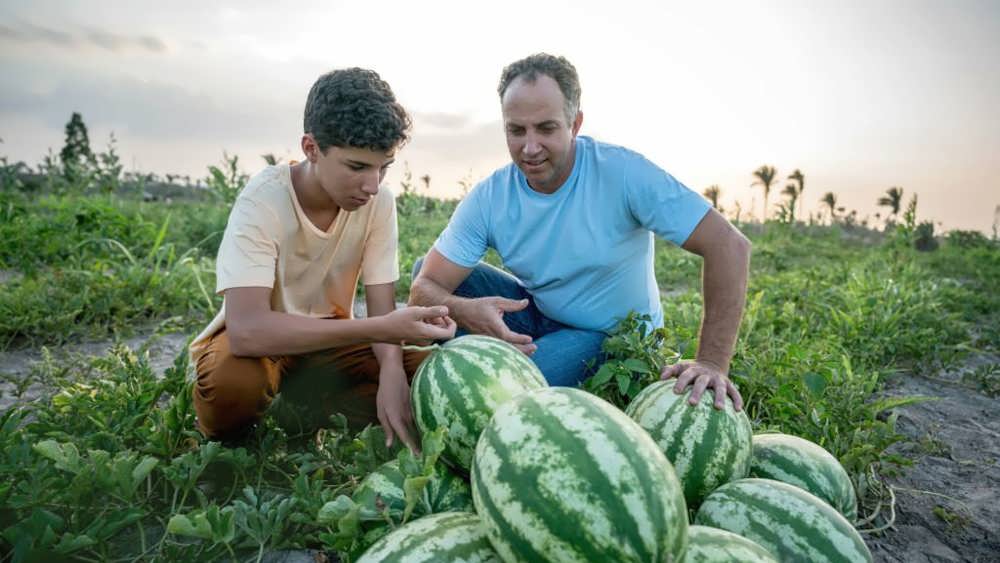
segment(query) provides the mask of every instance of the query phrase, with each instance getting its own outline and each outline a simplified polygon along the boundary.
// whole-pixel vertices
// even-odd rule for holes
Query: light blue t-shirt
[[[519,278],[541,312],[550,318],[575,328],[604,331],[610,330],[631,310],[650,315],[654,326],[663,326],[662,310],[654,270],[654,233],[678,245],[683,244],[710,208],[706,200],[636,152],[579,135],[572,174],[554,194],[541,194],[529,188],[524,175],[512,162],[478,184],[459,205],[445,230],[439,236],[434,246],[447,260],[470,269],[482,259],[489,247],[496,250],[506,268]]]

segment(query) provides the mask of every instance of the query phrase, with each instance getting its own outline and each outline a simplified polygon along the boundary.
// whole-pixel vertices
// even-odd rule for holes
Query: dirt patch
[[[982,366],[1000,363],[1000,357],[980,354],[960,369],[942,374],[934,378],[905,375],[891,382],[885,391],[888,396],[923,395],[937,399],[898,409],[897,429],[911,440],[889,450],[914,460],[914,464],[888,480],[895,491],[897,501],[895,526],[880,537],[868,537],[868,543],[877,561],[908,563],[935,562],[1000,562],[1000,398],[991,398],[963,383],[962,376]]]

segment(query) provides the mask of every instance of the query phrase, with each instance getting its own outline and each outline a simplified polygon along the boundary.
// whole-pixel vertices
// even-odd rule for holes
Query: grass
[[[104,356],[40,362],[20,388],[36,381],[52,392],[41,399],[0,414],[0,548],[8,560],[23,561],[71,557],[86,561],[257,559],[268,550],[309,547],[336,552],[348,558],[371,540],[374,525],[398,525],[400,518],[354,504],[350,496],[359,481],[381,463],[403,453],[386,450],[377,427],[356,434],[337,419],[332,428],[303,436],[289,435],[268,417],[243,442],[226,446],[204,441],[194,430],[186,353],[162,376],[153,373],[143,354],[117,346]],[[968,352],[1000,350],[1000,334],[994,319],[1000,307],[1000,250],[994,242],[972,236],[947,237],[935,252],[916,252],[905,236],[849,228],[768,223],[744,226],[755,244],[747,306],[731,374],[742,393],[756,430],[779,430],[815,441],[836,455],[854,479],[866,514],[878,509],[880,476],[908,460],[885,451],[903,438],[896,430],[894,409],[918,398],[883,399],[877,394],[886,378],[902,371],[927,372],[958,365]],[[53,346],[83,338],[126,336],[150,324],[194,335],[221,303],[214,293],[214,255],[229,209],[219,199],[148,203],[127,195],[26,193],[8,186],[0,191],[0,269],[7,273],[0,296],[0,349]],[[668,362],[694,356],[701,313],[700,260],[658,241],[654,266],[664,297],[665,328],[646,334],[632,318],[608,344],[610,362],[588,385],[597,394],[622,406]],[[398,198],[401,270],[396,299],[406,301],[413,263],[431,246],[456,205],[406,193]],[[998,391],[995,364],[967,373],[967,380],[991,395]],[[415,487],[433,461],[408,464]]]

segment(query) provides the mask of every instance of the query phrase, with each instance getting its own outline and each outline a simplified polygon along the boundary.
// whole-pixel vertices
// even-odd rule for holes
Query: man
[[[300,163],[272,165],[250,179],[233,206],[217,257],[217,291],[225,295],[222,310],[193,342],[190,349],[198,376],[192,395],[200,429],[208,438],[223,439],[238,436],[260,418],[280,388],[285,402],[295,386],[300,400],[317,399],[331,410],[343,412],[354,427],[376,420],[383,425],[390,446],[395,437],[416,450],[407,381],[426,354],[401,350],[399,343],[451,338],[456,327],[444,306],[395,309],[394,283],[398,278],[397,221],[393,194],[379,186],[397,150],[406,140],[411,121],[386,83],[373,71],[354,68],[326,73],[313,84],[306,103],[301,148],[306,158]],[[368,319],[353,319],[353,300],[359,279],[365,284]]]
[[[538,53],[505,67],[498,88],[508,149],[513,162],[479,183],[459,207],[423,261],[415,265],[410,304],[445,305],[463,331],[500,337],[531,356],[551,385],[578,385],[587,375],[587,363],[598,358],[607,332],[631,310],[650,316],[655,326],[662,326],[662,312],[653,267],[653,233],[703,257],[704,312],[697,358],[664,368],[662,378],[677,377],[676,392],[693,385],[690,401],[695,404],[708,386],[714,389],[715,407],[722,408],[727,393],[739,409],[743,399],[728,378],[728,369],[745,299],[750,243],[700,196],[635,152],[578,135],[584,117],[580,109],[580,86],[576,70],[565,58]],[[480,262],[488,247],[494,248],[513,276]]]

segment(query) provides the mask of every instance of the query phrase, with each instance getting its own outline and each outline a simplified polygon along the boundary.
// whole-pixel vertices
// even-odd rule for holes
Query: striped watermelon
[[[671,465],[646,432],[614,406],[577,388],[554,387],[525,393],[499,407],[477,444],[472,470],[473,500],[494,548],[506,562],[657,562],[676,561],[684,550],[688,523],[683,494]]]
[[[364,478],[353,495],[353,499],[356,503],[379,512],[388,507],[391,515],[397,519],[401,518],[406,505],[404,488],[405,476],[400,469],[398,460],[393,460],[384,464]],[[418,515],[450,511],[472,511],[473,507],[470,486],[461,478],[443,466],[437,466],[435,475],[429,482],[424,490],[424,499],[415,506],[413,514]]]
[[[490,545],[479,517],[470,512],[446,512],[423,517],[398,528],[375,543],[358,559],[356,563],[502,563]]]
[[[748,478],[726,484],[712,492],[705,500],[696,515],[695,523],[727,530],[756,542],[783,561],[823,563],[828,562],[872,562],[872,556],[860,535],[843,516],[823,500],[795,486],[769,479]]]
[[[751,443],[752,431],[750,422],[745,412],[734,410],[731,400],[727,396],[724,409],[718,410],[713,407],[714,393],[706,390],[697,405],[690,405],[688,401],[690,390],[681,396],[673,392],[674,381],[658,381],[643,389],[627,407],[626,413],[648,432],[673,465],[683,487],[687,506],[695,509],[712,490],[730,481],[747,477],[750,468],[752,447]]]
[[[688,529],[688,545],[681,563],[778,563],[773,555],[758,544],[743,537],[724,530],[705,526],[691,525]]]
[[[436,349],[421,364],[413,381],[411,389],[414,418],[421,433],[429,433],[442,426],[447,428],[443,459],[466,473],[469,469],[478,437],[497,407],[511,398],[528,390],[546,387],[547,383],[539,370],[529,358],[510,344],[495,338],[478,335],[467,335],[452,340]]]
[[[753,435],[753,457],[750,470],[750,476],[777,480],[800,487],[826,501],[853,523],[857,517],[857,504],[855,490],[851,480],[846,471],[834,456],[818,445],[800,437],[784,434],[783,433]]]

